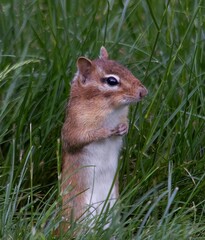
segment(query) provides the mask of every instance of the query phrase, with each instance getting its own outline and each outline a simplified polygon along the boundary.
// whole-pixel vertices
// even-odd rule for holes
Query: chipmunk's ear
[[[77,61],[77,65],[79,74],[81,75],[84,83],[85,83],[86,80],[88,75],[90,74],[93,69],[93,66],[92,61],[85,57],[79,57]]]
[[[107,60],[109,56],[107,51],[105,47],[103,45],[100,50],[100,59],[102,59]]]

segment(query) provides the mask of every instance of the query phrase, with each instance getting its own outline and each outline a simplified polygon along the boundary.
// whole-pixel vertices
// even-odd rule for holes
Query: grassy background
[[[60,220],[56,211],[56,203],[60,200],[58,196],[59,191],[60,155],[60,132],[64,117],[66,100],[69,94],[70,82],[76,70],[75,60],[81,55],[96,58],[99,54],[100,45],[105,45],[112,59],[116,59],[127,67],[142,81],[149,91],[148,97],[130,110],[130,130],[126,138],[120,161],[120,185],[121,197],[116,206],[121,215],[121,222],[114,221],[108,230],[103,231],[104,218],[97,219],[93,232],[84,225],[84,233],[77,239],[107,239],[115,235],[119,239],[205,239],[205,106],[205,1],[195,0],[164,1],[140,0],[76,1],[22,0],[1,0],[0,6],[0,145],[0,239],[52,239],[52,232]],[[80,226],[74,224],[72,229],[62,239],[67,239]]]

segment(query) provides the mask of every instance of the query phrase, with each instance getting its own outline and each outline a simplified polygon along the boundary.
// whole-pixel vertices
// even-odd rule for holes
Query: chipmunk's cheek
[[[110,98],[110,106],[114,107],[112,108],[119,109],[117,108],[121,107],[125,105],[128,105],[129,104],[129,100],[125,97],[127,96],[115,96],[114,98],[113,96],[111,100]]]

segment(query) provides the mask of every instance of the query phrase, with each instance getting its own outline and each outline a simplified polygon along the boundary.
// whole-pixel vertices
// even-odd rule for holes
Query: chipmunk
[[[118,181],[116,180],[112,190],[111,187],[117,170],[119,153],[122,145],[122,136],[128,132],[128,106],[141,100],[148,92],[139,80],[125,67],[113,60],[109,60],[107,50],[103,47],[101,47],[99,58],[92,61],[84,56],[77,59],[77,72],[72,82],[70,95],[67,107],[67,114],[62,129],[62,182],[61,186],[64,218],[68,223],[64,223],[65,230],[68,228],[71,215],[77,220],[82,216],[86,209],[91,208],[94,215],[99,214],[101,211],[104,203],[110,193],[108,202],[111,208],[118,197]]]

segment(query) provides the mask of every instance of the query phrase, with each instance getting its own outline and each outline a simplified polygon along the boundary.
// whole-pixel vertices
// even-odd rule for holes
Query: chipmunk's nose
[[[138,93],[139,99],[143,98],[144,97],[148,94],[148,90],[143,86],[141,86],[140,88],[139,86]]]

